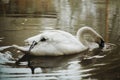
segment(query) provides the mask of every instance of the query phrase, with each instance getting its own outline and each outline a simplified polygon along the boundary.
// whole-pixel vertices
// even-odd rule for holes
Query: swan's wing
[[[40,36],[41,39],[43,37],[47,40],[45,41],[39,41],[38,45],[35,46],[32,50],[33,54],[36,55],[58,55],[69,54],[76,53],[82,51],[86,49],[72,34],[62,31],[58,30],[50,30],[52,31],[47,31],[42,33]]]
[[[39,35],[36,35],[26,39],[25,41],[24,39],[25,45],[31,45],[33,41],[39,42],[41,34],[37,34]]]
[[[49,40],[60,41],[64,42],[65,40],[69,41],[73,41],[74,43],[79,41],[77,40],[76,39],[72,34],[71,34],[67,32],[59,30],[46,30],[48,31],[43,31],[42,33],[31,37],[23,41],[27,44],[30,45],[31,45],[33,41],[39,42],[42,37],[48,38]],[[68,39],[70,40],[67,40]]]

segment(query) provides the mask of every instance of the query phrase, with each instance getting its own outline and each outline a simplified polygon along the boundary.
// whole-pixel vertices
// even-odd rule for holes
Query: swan
[[[71,34],[67,32],[60,30],[50,30],[44,31],[41,33],[35,36],[29,38],[25,40],[26,46],[23,46],[13,45],[13,47],[18,49],[22,51],[29,51],[29,49],[33,42],[34,40],[35,44],[30,51],[31,56],[32,55],[39,56],[52,56],[67,55],[72,54],[79,53],[86,50],[90,48],[91,47],[86,44],[88,44],[86,39],[84,37],[85,34],[89,34],[92,38],[93,36],[93,41],[91,43],[93,42],[98,44],[99,48],[103,48],[104,46],[104,40],[101,35],[100,35],[94,30],[90,27],[85,26],[85,27],[80,28],[77,33],[76,36],[74,36]]]

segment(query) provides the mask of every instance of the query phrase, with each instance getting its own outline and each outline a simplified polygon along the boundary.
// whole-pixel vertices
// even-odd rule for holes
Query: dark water
[[[103,49],[103,51],[96,50],[91,52],[83,52],[79,55],[64,56],[58,57],[40,57],[36,59],[33,58],[32,62],[32,66],[36,67],[35,72],[35,74],[31,74],[31,70],[28,67],[26,62],[21,63],[20,66],[18,66],[14,64],[17,59],[23,54],[18,52],[16,49],[11,48],[3,51],[2,48],[13,44],[24,45],[24,40],[29,37],[40,33],[40,31],[48,29],[56,29],[68,31],[74,35],[80,27],[85,26],[90,26],[93,28],[100,34],[105,38],[106,34],[105,25],[106,25],[105,20],[106,10],[106,1],[104,0],[74,0],[53,0],[54,5],[56,9],[57,14],[57,18],[48,18],[44,17],[40,18],[14,17],[0,17],[0,48],[0,80],[119,80],[120,78],[120,47],[120,22],[119,24],[120,18],[120,5],[119,7],[120,0],[109,0],[109,28],[108,33],[109,39],[109,43],[105,42],[107,46]],[[84,55],[85,59],[83,61],[82,59]]]

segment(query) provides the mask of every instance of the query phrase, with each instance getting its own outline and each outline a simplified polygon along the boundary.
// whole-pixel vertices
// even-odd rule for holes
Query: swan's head
[[[95,41],[95,42],[99,44],[99,48],[103,48],[105,44],[105,42],[103,38],[99,37],[97,37]]]

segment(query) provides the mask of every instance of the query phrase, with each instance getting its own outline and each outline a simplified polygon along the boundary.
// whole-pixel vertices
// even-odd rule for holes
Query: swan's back
[[[38,35],[35,37],[35,36],[32,38],[27,39],[28,41],[28,42],[35,39],[37,40],[39,39],[38,44],[31,50],[31,54],[36,55],[57,55],[55,56],[60,55],[64,55],[76,53],[83,51],[87,49],[80,41],[76,39],[76,37],[69,33],[64,31],[56,30],[51,30],[47,31],[42,32],[44,33],[39,34],[39,38]],[[41,41],[42,38],[46,39],[43,41]]]

